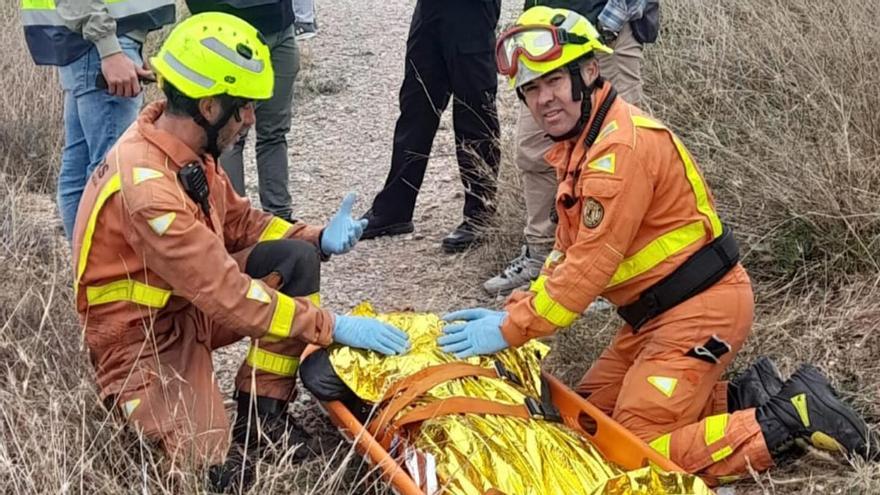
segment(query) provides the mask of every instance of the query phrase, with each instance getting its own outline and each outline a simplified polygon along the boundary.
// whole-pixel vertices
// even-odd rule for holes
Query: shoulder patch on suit
[[[591,162],[586,166],[591,169],[611,174],[614,174],[615,170],[615,153],[609,153]]]
[[[658,376],[648,376],[647,381],[668,398],[672,396],[676,387],[678,380],[674,378]]]
[[[605,126],[600,132],[597,137],[593,144],[597,143],[615,131],[619,128],[618,124],[616,120],[613,120]]]
[[[251,280],[249,289],[247,294],[247,298],[261,302],[267,304],[271,302],[271,298],[269,294],[263,287],[262,283],[256,280]]]
[[[148,220],[149,225],[157,235],[161,236],[165,234],[172,224],[176,217],[176,213],[170,212],[163,215],[161,215],[152,219]]]
[[[136,185],[149,180],[163,177],[162,173],[156,170],[148,168],[138,167],[133,168],[133,183]]]

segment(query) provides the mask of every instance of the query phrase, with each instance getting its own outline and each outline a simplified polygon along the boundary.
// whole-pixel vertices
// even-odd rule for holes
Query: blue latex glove
[[[353,205],[356,199],[356,193],[350,192],[345,197],[338,212],[332,217],[322,232],[320,246],[323,253],[328,255],[333,254],[343,254],[351,250],[360,238],[368,223],[367,219],[354,219],[351,214]]]
[[[407,334],[391,325],[372,318],[337,315],[335,319],[333,338],[335,342],[353,347],[376,351],[386,355],[402,354],[409,350],[409,340]]]
[[[471,356],[496,353],[509,347],[501,332],[501,324],[507,316],[507,311],[496,311],[480,308],[474,308],[454,312],[444,315],[442,319],[448,322],[463,320],[465,322],[448,324],[443,328],[443,335],[438,338],[437,342],[442,351],[453,354],[458,358],[466,358]]]

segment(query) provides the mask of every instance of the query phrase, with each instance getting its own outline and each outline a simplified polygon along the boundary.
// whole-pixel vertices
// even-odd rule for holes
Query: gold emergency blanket
[[[439,482],[438,493],[461,495],[482,495],[492,487],[508,495],[635,494],[711,494],[698,477],[676,473],[666,473],[650,468],[627,472],[604,460],[600,453],[580,435],[557,422],[492,415],[456,414],[432,418],[422,423],[408,448],[436,459],[436,476]],[[435,342],[444,324],[435,314],[415,313],[393,313],[377,315],[366,302],[353,310],[354,315],[375,317],[399,327],[409,335],[412,349],[406,355],[385,357],[375,353],[342,346],[330,347],[330,361],[337,375],[361,398],[371,403],[379,402],[390,385],[429,366],[457,361],[454,357],[440,351]],[[490,357],[471,357],[466,362],[490,368],[497,359],[521,381],[522,386],[501,378],[471,377],[447,381],[429,390],[413,407],[433,401],[462,396],[486,399],[509,404],[522,405],[526,396],[540,397],[540,361],[549,351],[547,345],[532,341],[518,348],[506,350]]]

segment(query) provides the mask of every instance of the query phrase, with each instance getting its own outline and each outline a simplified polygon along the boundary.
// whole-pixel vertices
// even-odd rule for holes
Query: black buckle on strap
[[[536,398],[529,396],[525,397],[524,404],[530,415],[533,417],[544,419],[545,418],[543,409],[540,402]]]
[[[633,327],[633,333],[637,333],[638,329],[661,312],[661,309],[657,294],[649,289],[644,292],[638,301],[632,304],[618,308],[618,314]]]
[[[541,396],[540,401],[534,397],[530,396],[525,397],[524,404],[529,413],[533,417],[543,419],[547,421],[558,422],[562,422],[561,416],[558,410],[552,401],[552,395],[547,381],[541,378]]]
[[[515,374],[507,369],[500,360],[493,361],[494,368],[498,376],[503,379],[507,380],[514,384],[519,386],[523,386],[522,380]]]

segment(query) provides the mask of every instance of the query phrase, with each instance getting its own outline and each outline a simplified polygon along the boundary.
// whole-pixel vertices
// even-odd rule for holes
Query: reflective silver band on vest
[[[174,70],[179,74],[194,83],[208,89],[213,87],[215,83],[213,80],[201,74],[194,71],[182,63],[167,51],[163,54],[163,60]]]
[[[202,40],[201,42],[205,47],[232,63],[246,70],[256,73],[262,73],[265,64],[260,60],[249,60],[237,53],[214,37],[210,37]]]
[[[64,26],[63,20],[60,17],[55,10],[42,10],[24,9],[21,13],[22,22],[24,26]]]
[[[168,5],[175,5],[175,0],[128,0],[126,1],[107,3],[106,5],[111,16],[117,19],[145,13]]]
[[[175,6],[175,0],[127,0],[110,3],[105,3],[109,13],[115,19],[120,19],[149,12],[167,6]],[[23,26],[53,26],[66,27],[66,25],[61,17],[55,9],[33,9],[23,6],[21,13]]]

